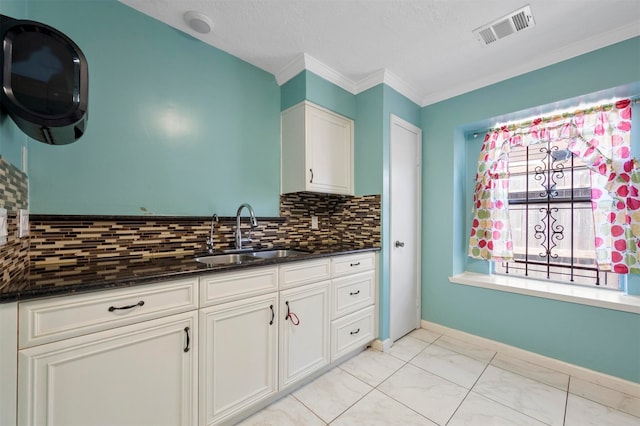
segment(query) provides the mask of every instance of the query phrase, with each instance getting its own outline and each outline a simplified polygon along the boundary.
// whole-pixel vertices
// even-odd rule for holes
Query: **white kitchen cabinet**
[[[278,300],[277,292],[218,305],[200,310],[200,384],[199,388],[200,408],[200,425],[217,424],[263,400],[277,392],[277,370]]]
[[[2,305],[0,333],[8,343],[0,352],[6,383],[0,387],[0,418],[15,426],[17,398],[17,422],[18,426],[35,425],[206,425],[231,424],[267,405],[369,344],[376,336],[376,255],[371,252],[351,254],[211,273],[147,285],[21,302]]]
[[[17,363],[16,361],[18,317],[18,303],[0,303],[0,394],[0,425],[16,425],[17,417],[16,406],[18,397],[17,394]]]
[[[375,254],[369,252],[338,256],[331,259],[332,280],[331,285],[332,302],[331,307],[331,362],[335,362],[346,355],[369,344],[376,336],[376,319],[375,306],[377,285],[375,269],[376,261]]]
[[[19,310],[19,345],[20,349],[36,345],[78,336],[143,321],[198,309],[198,278],[192,277],[185,279],[167,281],[148,286],[143,286],[59,297],[21,302]]]
[[[328,364],[330,360],[329,347],[330,343],[329,330],[329,287],[330,281],[322,281],[317,283],[305,285],[280,292],[280,358],[279,367],[280,389],[286,388]]]
[[[62,340],[20,350],[18,354],[18,424],[25,426],[39,425],[92,426],[195,425],[197,420],[197,406],[194,399],[197,391],[197,341],[193,338],[197,333],[197,311],[191,311]]]
[[[353,175],[353,151],[354,125],[352,120],[306,101],[305,101],[283,112],[281,118],[281,183],[282,193],[286,193],[306,191],[350,195],[354,194]]]

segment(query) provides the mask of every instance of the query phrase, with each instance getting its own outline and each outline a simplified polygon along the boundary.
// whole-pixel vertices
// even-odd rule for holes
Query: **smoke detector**
[[[183,18],[184,20],[192,30],[201,34],[206,34],[210,32],[213,28],[214,24],[209,17],[199,12],[195,11],[188,11],[184,13]]]
[[[481,45],[484,46],[491,44],[498,40],[536,25],[532,15],[530,6],[527,5],[517,10],[488,24],[475,29],[473,33]]]

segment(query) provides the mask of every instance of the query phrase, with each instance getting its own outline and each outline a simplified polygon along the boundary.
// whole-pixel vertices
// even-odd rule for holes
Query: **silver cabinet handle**
[[[308,169],[310,170],[310,179],[309,183],[313,183],[314,173],[313,175],[313,171],[312,169]]]
[[[404,247],[405,243],[400,241],[395,241],[395,247]]]

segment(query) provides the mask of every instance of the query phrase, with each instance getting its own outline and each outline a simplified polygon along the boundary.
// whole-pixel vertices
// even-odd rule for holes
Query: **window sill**
[[[449,277],[449,282],[509,292],[586,305],[621,311],[640,314],[640,296],[628,295],[618,291],[584,287],[558,283],[549,283],[538,280],[498,275],[490,275],[468,272]]]

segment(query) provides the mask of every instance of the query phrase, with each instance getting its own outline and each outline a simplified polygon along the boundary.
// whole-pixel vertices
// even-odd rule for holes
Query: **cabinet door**
[[[278,319],[277,292],[244,300],[219,305],[201,310],[200,315],[200,424],[204,425],[214,424],[271,395],[277,391],[277,323]]]
[[[25,349],[19,351],[18,404],[18,425],[112,426],[173,425],[195,425],[197,420],[197,407],[195,399],[197,388],[197,343],[193,338],[197,333],[197,313],[193,311]]]
[[[281,117],[281,189],[283,193],[307,191],[353,195],[353,121],[326,109],[304,101],[284,111]]]
[[[280,292],[280,369],[280,389],[290,385],[329,363],[329,280]]]
[[[311,191],[353,195],[353,121],[333,113],[310,106],[307,111],[307,126],[306,131],[307,143],[306,158],[308,178],[307,189]]]

